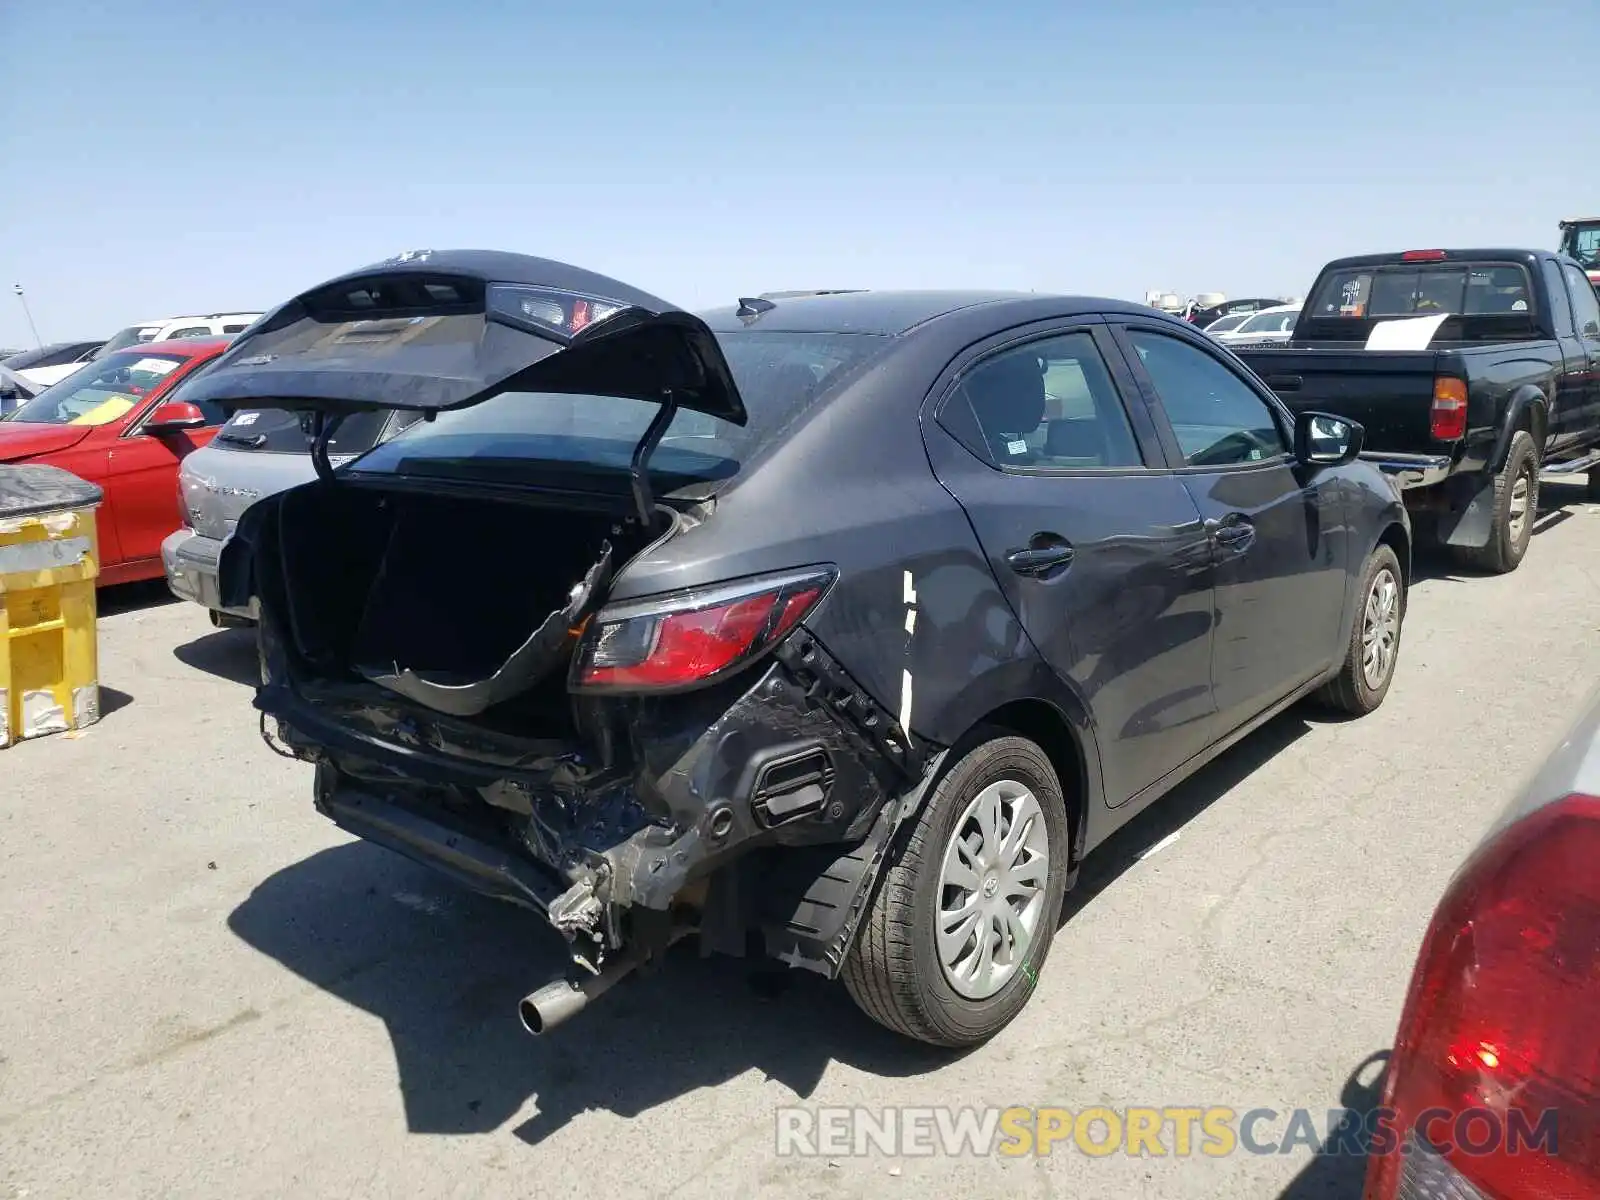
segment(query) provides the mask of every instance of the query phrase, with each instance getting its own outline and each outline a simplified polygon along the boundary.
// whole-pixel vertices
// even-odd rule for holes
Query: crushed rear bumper
[[[471,889],[536,911],[567,939],[575,962],[591,971],[641,942],[661,941],[692,919],[705,951],[742,955],[752,929],[761,935],[767,955],[834,978],[844,959],[897,825],[917,807],[938,760],[936,747],[905,743],[892,717],[857,687],[807,632],[800,630],[748,681],[721,695],[632,698],[611,717],[625,728],[637,753],[625,763],[574,753],[537,755],[451,717],[367,701],[342,700],[287,686],[279,675],[258,693],[256,702],[292,753],[317,764],[316,807],[343,829],[435,869]]]

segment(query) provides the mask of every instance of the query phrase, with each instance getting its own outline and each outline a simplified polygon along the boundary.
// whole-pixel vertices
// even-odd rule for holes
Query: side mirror
[[[196,405],[179,401],[162,403],[157,406],[142,427],[142,432],[154,435],[172,433],[205,426],[207,422],[205,415]]]
[[[1364,439],[1364,427],[1357,422],[1328,413],[1307,411],[1297,414],[1295,433],[1295,456],[1302,464],[1324,466],[1341,465],[1355,460],[1361,452]]]

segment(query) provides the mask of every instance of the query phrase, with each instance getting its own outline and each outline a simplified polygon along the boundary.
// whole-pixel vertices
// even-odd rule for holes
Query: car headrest
[[[1066,418],[1049,421],[1044,453],[1052,457],[1088,459],[1101,463],[1105,455],[1105,441],[1100,423],[1096,418]]]
[[[1008,354],[984,364],[966,380],[965,388],[982,427],[989,436],[1027,434],[1036,429],[1043,420],[1046,409],[1046,396],[1043,375],[1037,358],[1027,354]]]

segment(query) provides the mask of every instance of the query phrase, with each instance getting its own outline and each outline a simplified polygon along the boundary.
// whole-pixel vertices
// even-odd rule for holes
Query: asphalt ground
[[[680,953],[657,974],[631,980],[546,1039],[527,1036],[514,1017],[517,998],[561,969],[560,942],[519,911],[468,895],[390,853],[349,840],[311,810],[309,768],[271,754],[249,703],[254,654],[249,632],[212,630],[200,609],[167,600],[161,586],[106,594],[101,626],[104,719],[86,732],[19,744],[0,760],[0,1197],[482,1196],[1355,1196],[1364,1166],[1355,1154],[1318,1154],[1303,1135],[1283,1152],[1181,1153],[1169,1133],[1161,1155],[1090,1154],[1071,1137],[1017,1157],[836,1151],[780,1155],[777,1128],[827,1128],[823,1111],[861,1105],[879,1122],[886,1106],[1060,1109],[1216,1106],[1274,1112],[1252,1131],[1258,1148],[1290,1141],[1291,1111],[1305,1108],[1325,1136],[1328,1109],[1369,1109],[1423,928],[1452,870],[1557,733],[1600,670],[1600,512],[1575,488],[1551,485],[1528,561],[1509,577],[1458,576],[1446,562],[1421,562],[1391,696],[1371,718],[1340,722],[1297,710],[1278,719],[1137,819],[1089,861],[1031,1005],[997,1040],[962,1056],[906,1044],[860,1017],[842,990],[803,973],[751,980],[747,964]]]

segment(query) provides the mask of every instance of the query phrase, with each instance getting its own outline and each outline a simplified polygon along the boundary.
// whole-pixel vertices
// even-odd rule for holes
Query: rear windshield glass
[[[310,415],[275,409],[238,410],[223,426],[214,440],[225,449],[269,453],[309,454],[313,434]],[[364,453],[376,444],[391,414],[380,411],[355,413],[341,422],[329,441],[329,455],[335,457]]]
[[[1529,314],[1532,306],[1528,272],[1519,264],[1424,263],[1342,269],[1326,275],[1311,302],[1311,313],[1318,319],[1363,319],[1447,314],[1465,316]]]
[[[634,447],[659,409],[652,403],[610,396],[507,392],[468,408],[442,413],[432,422],[420,422],[360,460],[359,470],[445,477],[466,469],[480,478],[500,462],[508,479],[518,478],[520,466],[532,462],[564,464],[580,474],[627,472]],[[889,343],[884,335],[741,330],[717,333],[750,417],[743,427],[685,409],[675,416],[651,460],[652,472],[689,481],[723,479],[736,473],[742,463],[776,440],[820,398]]]
[[[1280,312],[1266,312],[1258,313],[1247,318],[1237,331],[1242,334],[1249,333],[1271,333],[1292,331],[1299,316],[1298,309]]]

